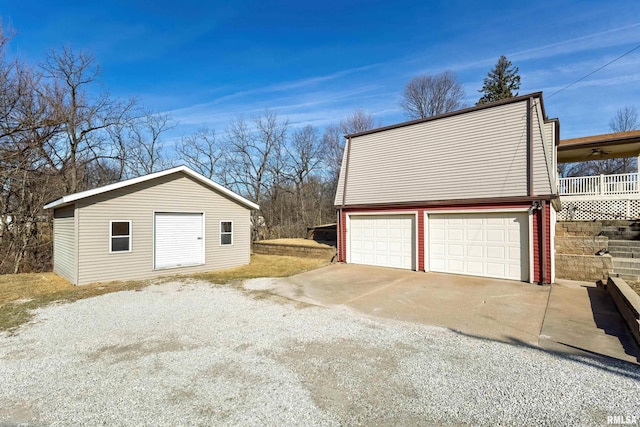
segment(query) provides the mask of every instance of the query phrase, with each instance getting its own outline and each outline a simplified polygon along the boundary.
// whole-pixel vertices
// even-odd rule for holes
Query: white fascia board
[[[185,166],[179,166],[174,168],[146,175],[116,183],[93,189],[64,196],[44,206],[44,209],[50,209],[69,204],[78,200],[97,195],[110,191],[133,185],[158,178],[164,176],[179,172],[183,172],[207,186],[227,196],[241,204],[253,210],[259,210],[259,206],[237,194]]]

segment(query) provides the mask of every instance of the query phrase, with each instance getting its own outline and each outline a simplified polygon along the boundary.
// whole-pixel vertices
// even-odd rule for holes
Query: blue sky
[[[373,114],[380,124],[387,125],[407,120],[398,105],[402,88],[413,75],[454,70],[466,89],[466,105],[471,106],[477,101],[484,76],[503,53],[519,68],[522,79],[520,94],[544,91],[547,116],[560,118],[562,139],[609,132],[608,122],[617,109],[634,104],[640,111],[640,49],[568,89],[552,94],[640,44],[640,1],[530,1],[523,5],[513,1],[313,1],[192,1],[89,1],[1,0],[0,13],[4,27],[11,27],[16,33],[9,52],[32,64],[39,63],[47,49],[64,45],[93,52],[102,69],[102,84],[116,97],[136,97],[150,110],[170,113],[178,125],[171,133],[184,136],[205,125],[223,133],[230,119],[240,114],[247,118],[271,107],[295,126],[310,124],[320,127],[339,121],[359,107]]]

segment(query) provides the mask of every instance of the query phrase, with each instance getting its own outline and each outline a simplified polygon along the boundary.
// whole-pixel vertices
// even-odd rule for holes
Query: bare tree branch
[[[400,105],[410,119],[421,119],[456,110],[462,108],[462,101],[464,97],[464,90],[462,86],[458,81],[456,74],[451,71],[446,71],[440,74],[432,75],[427,74],[416,76],[409,81],[405,87]]]

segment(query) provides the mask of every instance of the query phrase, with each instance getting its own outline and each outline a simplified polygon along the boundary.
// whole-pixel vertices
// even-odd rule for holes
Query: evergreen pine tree
[[[478,101],[477,105],[489,103],[504,99],[510,98],[518,95],[518,91],[520,87],[520,79],[518,67],[512,66],[512,63],[503,54],[499,59],[494,68],[489,72],[484,80],[483,87],[478,91],[484,94]]]

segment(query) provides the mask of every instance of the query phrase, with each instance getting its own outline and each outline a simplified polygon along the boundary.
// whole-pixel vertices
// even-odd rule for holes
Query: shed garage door
[[[433,214],[428,216],[429,268],[432,271],[528,281],[529,274],[528,259],[528,217],[526,213],[475,213],[473,214]]]
[[[204,249],[203,216],[201,213],[155,213],[155,261],[154,265],[156,269],[184,266],[202,264],[204,263]]]
[[[350,259],[351,263],[408,269],[414,269],[415,250],[414,229],[414,215],[363,215],[363,216],[350,216],[349,241]]]

